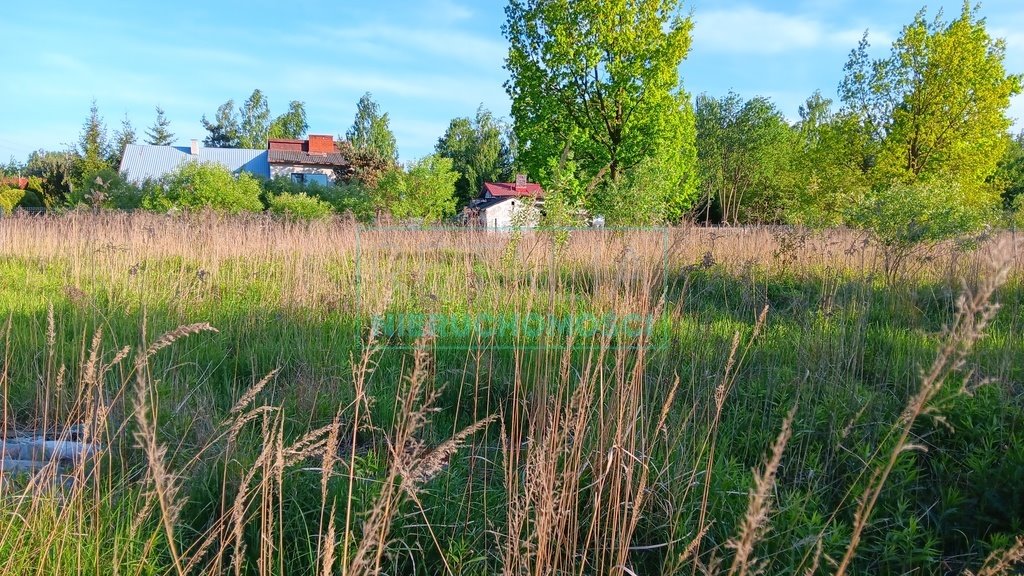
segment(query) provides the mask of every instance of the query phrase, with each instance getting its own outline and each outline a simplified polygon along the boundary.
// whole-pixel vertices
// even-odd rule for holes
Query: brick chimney
[[[330,154],[336,151],[332,135],[318,135],[310,134],[308,137],[308,152],[311,154]]]
[[[198,139],[192,139],[190,147],[190,153],[193,157],[197,155],[200,147]]]

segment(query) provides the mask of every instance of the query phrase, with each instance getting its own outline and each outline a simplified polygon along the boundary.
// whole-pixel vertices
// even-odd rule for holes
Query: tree
[[[893,182],[908,184],[938,179],[955,186],[961,192],[958,201],[982,211],[998,203],[998,191],[987,183],[1007,145],[1006,133],[1011,124],[1006,115],[1011,97],[1021,91],[1021,76],[1007,74],[1003,65],[1006,49],[1005,40],[990,38],[975,9],[965,2],[959,17],[948,23],[943,21],[941,12],[930,22],[922,9],[912,23],[904,27],[886,59],[870,60],[867,56],[867,35],[851,54],[839,92],[847,109],[859,118],[865,143],[860,154],[874,186],[888,186]]]
[[[157,117],[152,126],[146,130],[146,143],[151,145],[160,146],[166,146],[171,145],[174,141],[175,135],[169,131],[170,122],[165,116],[164,110],[158,105],[156,108]]]
[[[239,146],[240,130],[238,122],[235,117],[234,100],[228,100],[218,108],[214,122],[208,121],[205,114],[200,121],[209,134],[204,140],[204,145],[217,148],[231,148]]]
[[[128,145],[136,143],[137,139],[136,133],[134,128],[126,114],[121,123],[121,129],[115,133],[110,151],[109,150],[108,164],[116,170],[119,169],[124,151]]]
[[[1000,189],[1004,207],[1009,208],[1013,207],[1018,198],[1024,198],[1024,130],[1011,139],[1003,156],[999,163],[994,179],[996,186]]]
[[[270,129],[270,112],[267,99],[259,89],[255,89],[239,111],[240,117],[238,143],[241,148],[254,149],[263,149],[267,147],[267,141]]]
[[[75,172],[80,158],[75,150],[59,151],[38,150],[30,154],[25,167],[25,174],[42,180],[42,201],[46,207],[57,206],[64,202],[71,192],[77,176]]]
[[[512,102],[515,135],[519,145],[517,161],[535,178],[544,181],[549,159],[561,157],[566,149],[571,149],[587,191],[598,194],[610,192],[600,185],[617,181],[649,160],[672,169],[662,176],[668,179],[667,218],[676,219],[692,205],[696,192],[696,168],[695,131],[689,98],[682,89],[678,68],[690,49],[691,20],[682,16],[678,0],[638,0],[634,2],[607,2],[600,0],[509,0],[503,32],[511,44],[505,66],[512,77],[504,84]]]
[[[858,153],[864,146],[856,117],[847,112],[834,112],[831,101],[816,91],[799,109],[800,119],[794,128],[794,140],[786,176],[780,183],[784,190],[782,197],[785,221],[815,227],[837,226],[842,223],[846,208],[860,201],[869,186]]]
[[[76,180],[85,174],[96,172],[108,166],[107,160],[110,155],[111,144],[108,139],[106,126],[102,118],[99,114],[97,104],[93,99],[89,116],[83,125],[78,144],[80,160],[76,170]]]
[[[706,216],[714,205],[721,213],[721,221],[731,224],[777,220],[781,212],[779,193],[781,186],[778,180],[783,175],[793,139],[790,128],[781,114],[770,101],[762,97],[755,97],[745,102],[737,94],[730,92],[726,97],[719,99],[703,94],[697,97],[696,119],[702,200]]]
[[[298,139],[303,137],[306,133],[308,126],[304,103],[299,101],[292,101],[287,112],[274,119],[269,128],[269,138],[294,139]]]
[[[456,185],[456,196],[459,203],[466,204],[476,196],[485,181],[506,181],[512,177],[512,147],[506,136],[505,127],[487,110],[481,106],[477,111],[475,119],[465,118],[454,118],[445,133],[438,141],[435,147],[436,155],[453,160],[453,168],[459,175]]]
[[[381,179],[378,196],[380,200],[381,207],[386,209],[394,216],[401,219],[416,218],[420,219],[425,223],[437,222],[448,216],[454,215],[456,206],[455,183],[460,175],[454,171],[452,160],[433,154],[410,164],[404,172],[399,169],[391,171]]]
[[[358,150],[369,150],[383,158],[397,160],[397,150],[395,138],[389,126],[389,118],[387,113],[381,114],[378,104],[372,99],[372,93],[366,92],[357,103],[357,110],[353,124],[346,134],[346,139]]]

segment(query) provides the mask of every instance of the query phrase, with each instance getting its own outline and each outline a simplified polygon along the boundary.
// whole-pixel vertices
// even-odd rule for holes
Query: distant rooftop
[[[220,164],[233,173],[248,172],[258,177],[270,178],[270,171],[267,150],[227,148],[184,147],[174,146],[157,146],[137,144],[130,144],[125,149],[120,167],[120,171],[128,181],[138,184],[148,179],[156,179],[176,169],[183,164],[190,161]]]

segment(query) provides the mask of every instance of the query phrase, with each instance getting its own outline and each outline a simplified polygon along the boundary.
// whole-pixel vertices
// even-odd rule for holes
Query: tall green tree
[[[864,147],[861,131],[856,117],[846,112],[835,112],[832,100],[823,97],[820,92],[814,92],[799,109],[800,119],[794,128],[794,143],[789,155],[789,164],[786,176],[780,183],[783,188],[782,199],[786,221],[816,227],[836,226],[842,223],[847,206],[861,201],[868,187],[868,183],[859,153]]]
[[[862,150],[863,165],[876,185],[906,184],[938,179],[957,185],[961,200],[971,207],[982,209],[998,204],[999,191],[988,183],[1007,145],[1006,135],[1011,123],[1006,114],[1012,96],[1020,93],[1022,76],[1007,73],[1004,67],[1006,45],[1004,40],[990,37],[976,8],[965,2],[959,17],[949,22],[943,21],[941,12],[933,19],[928,21],[926,10],[919,12],[911,23],[903,28],[888,57],[874,60],[867,56],[867,36],[852,53],[839,92],[848,110],[860,119],[865,144]]]
[[[269,138],[295,139],[299,139],[303,137],[308,129],[308,123],[303,101],[292,101],[289,105],[289,110],[274,119],[269,128]]]
[[[165,115],[165,111],[158,105],[156,108],[156,118],[153,125],[146,130],[146,143],[151,145],[162,146],[166,146],[171,145],[174,141],[175,135],[169,131],[170,122]]]
[[[267,147],[267,141],[270,129],[271,117],[268,101],[262,91],[255,89],[239,110],[239,146],[243,148],[256,149],[263,149]]]
[[[519,146],[517,160],[533,178],[543,179],[552,159],[561,157],[570,148],[589,196],[616,192],[604,184],[615,183],[651,159],[670,169],[662,175],[669,181],[666,218],[675,219],[690,207],[696,195],[696,155],[693,113],[688,96],[683,90],[678,68],[690,50],[692,21],[682,13],[679,0],[639,0],[632,2],[609,2],[602,0],[509,0],[503,32],[511,44],[505,66],[511,75],[505,86],[511,99],[515,133]]]
[[[501,122],[495,118],[491,112],[480,106],[474,119],[465,117],[452,119],[445,133],[438,141],[435,147],[437,155],[452,160],[454,170],[460,175],[456,183],[456,197],[460,203],[467,204],[471,198],[476,197],[485,181],[506,181],[512,177],[512,146],[507,137],[507,131]]]
[[[367,92],[358,100],[356,113],[353,124],[346,134],[346,139],[358,150],[367,150],[386,159],[397,160],[397,150],[396,139],[389,126],[389,117],[387,113],[381,113],[379,106],[374,100],[371,93]]]
[[[99,114],[97,103],[93,100],[88,117],[84,123],[78,141],[78,151],[81,159],[78,164],[76,180],[85,174],[96,172],[108,166],[108,159],[110,155],[111,145],[103,118]]]
[[[996,185],[1001,191],[1004,207],[1009,208],[1013,207],[1015,202],[1019,198],[1024,198],[1024,130],[1011,139],[1003,156],[999,163],[994,179]]]
[[[213,122],[209,121],[204,114],[201,120],[203,127],[207,130],[208,134],[204,141],[205,146],[219,148],[230,148],[239,147],[240,137],[240,129],[238,121],[235,116],[234,101],[228,100],[218,108]]]
[[[702,198],[705,218],[711,217],[712,210],[720,213],[722,222],[732,224],[779,220],[783,214],[780,198],[781,179],[785,177],[788,157],[793,141],[793,133],[782,115],[767,98],[757,97],[745,101],[734,92],[720,99],[704,94],[698,96],[695,109]]]
[[[137,142],[137,136],[134,128],[126,114],[121,123],[121,127],[115,134],[112,140],[112,144],[109,152],[108,163],[115,171],[119,168],[124,151],[129,144],[133,144]]]

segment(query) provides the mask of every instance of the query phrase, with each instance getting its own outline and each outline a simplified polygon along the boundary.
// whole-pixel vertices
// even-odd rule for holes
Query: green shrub
[[[236,177],[222,165],[188,162],[163,178],[160,183],[163,187],[149,187],[142,201],[142,206],[150,210],[165,211],[171,208],[192,209],[210,209],[234,214],[246,211],[255,212],[262,211],[264,207],[260,199],[261,193],[260,181],[251,175],[243,172]]]
[[[140,188],[125,180],[115,169],[107,167],[91,173],[84,176],[81,182],[68,197],[68,203],[73,206],[82,205],[115,209],[136,209],[141,206],[142,194]]]
[[[878,188],[867,193],[861,202],[849,209],[846,219],[852,226],[867,231],[883,251],[885,270],[888,277],[893,280],[919,249],[981,230],[995,216],[994,207],[967,205],[959,188],[955,183],[937,180],[908,184],[894,184]]]
[[[20,203],[25,195],[25,191],[19,188],[9,187],[0,188],[0,211],[4,214],[10,214]]]
[[[326,218],[333,212],[332,206],[323,200],[303,193],[284,193],[268,197],[269,211],[273,213],[303,220],[310,220]]]

